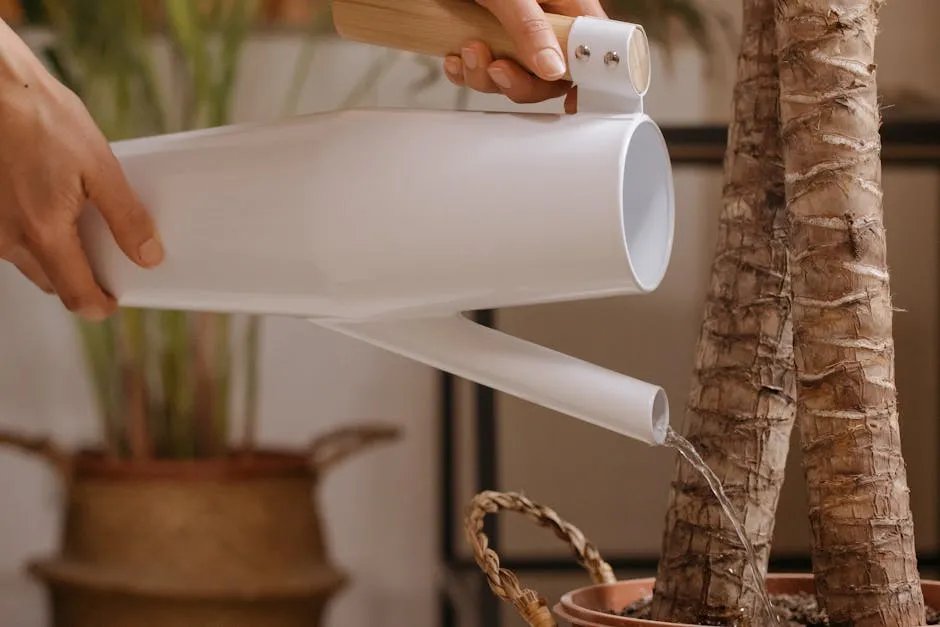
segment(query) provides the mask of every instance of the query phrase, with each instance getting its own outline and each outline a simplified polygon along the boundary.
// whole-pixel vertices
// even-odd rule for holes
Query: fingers
[[[571,83],[561,81],[549,82],[538,79],[517,64],[507,60],[499,60],[490,65],[487,72],[492,82],[497,85],[501,93],[513,101],[520,104],[531,104],[559,97],[567,93],[571,88]]]
[[[52,285],[39,263],[29,251],[21,247],[16,247],[4,257],[10,262],[29,280],[42,290],[48,294],[55,293]]]
[[[601,18],[609,18],[599,0],[549,0],[542,3],[547,12],[574,17],[581,16],[589,16]]]
[[[101,289],[95,280],[90,265],[82,247],[75,224],[65,224],[60,227],[41,227],[26,235],[26,244],[38,262],[65,307],[91,321],[100,321],[110,316],[117,308],[115,300]]]
[[[102,155],[95,163],[96,169],[82,177],[86,196],[98,209],[102,216],[108,224],[117,244],[128,257],[142,267],[149,268],[157,265],[163,261],[164,250],[152,218],[126,179],[119,163],[106,145],[101,151]]]
[[[483,93],[499,93],[520,104],[531,104],[563,96],[572,88],[568,81],[558,81],[550,82],[539,79],[513,61],[502,59],[494,61],[488,47],[481,42],[470,42],[464,46],[460,57],[452,56],[445,58],[444,65],[445,73],[451,82],[459,86],[466,86]]]
[[[463,65],[461,57],[452,55],[445,57],[443,63],[443,67],[445,75],[450,82],[458,86],[464,86],[464,80]]]
[[[477,0],[478,3],[488,9],[500,22],[512,40],[523,64],[543,80],[552,81],[559,79],[565,74],[566,67],[561,47],[543,10],[536,0]]]
[[[577,113],[578,107],[578,89],[575,85],[566,95],[564,103],[564,110],[566,114],[572,114]]]
[[[492,80],[487,70],[493,60],[492,55],[487,46],[480,42],[469,42],[462,48],[461,56],[450,56],[445,59],[445,71],[453,83],[463,85],[484,93],[497,93],[501,90]]]
[[[562,50],[544,11],[563,15],[608,18],[599,0],[520,0],[476,0],[479,4],[495,15],[512,39],[523,65],[501,59],[494,62],[488,48],[482,43],[472,42],[464,47],[460,56],[448,56],[444,62],[444,73],[454,85],[466,86],[483,93],[500,93],[520,104],[530,104],[565,96],[564,110],[573,114],[577,109],[577,92],[568,81],[559,81],[566,69]]]

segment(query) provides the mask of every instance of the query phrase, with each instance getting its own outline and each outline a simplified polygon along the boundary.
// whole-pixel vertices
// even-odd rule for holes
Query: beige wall
[[[267,321],[263,371],[263,436],[267,442],[299,445],[331,425],[375,417],[390,417],[408,429],[401,445],[366,455],[326,478],[321,497],[337,561],[350,570],[355,583],[334,605],[332,619],[349,627],[386,624],[433,625],[436,577],[436,408],[434,372],[419,365],[293,320]],[[715,170],[682,167],[676,174],[679,220],[674,261],[663,287],[650,297],[527,308],[503,312],[499,320],[504,329],[610,367],[665,384],[679,425],[711,252],[721,181]],[[649,555],[657,552],[673,455],[615,437],[577,421],[500,396],[501,483],[555,507],[578,524],[609,554],[628,551]],[[919,543],[927,549],[937,545],[936,486],[936,251],[938,181],[935,174],[889,170],[884,174],[896,304],[907,312],[897,314],[898,376]],[[94,413],[72,327],[57,305],[31,288],[5,266],[0,266],[0,419],[3,425],[54,433],[65,443],[95,434]],[[35,587],[4,587],[27,557],[54,548],[58,491],[53,476],[39,465],[15,455],[0,455],[0,616],[5,624],[37,625],[43,607]],[[940,16],[940,4],[897,0],[886,5],[879,56],[883,86],[908,83],[940,96],[940,47],[930,30]],[[721,75],[705,77],[700,58],[689,52],[678,54],[671,74],[659,68],[647,108],[663,124],[726,119],[733,65]],[[298,46],[294,40],[259,38],[248,53],[235,113],[243,121],[274,117]],[[303,111],[336,107],[379,51],[361,47],[329,45],[318,50],[314,78],[303,95]],[[394,66],[364,103],[394,106],[452,107],[455,91],[444,83],[414,99],[403,94],[402,85],[421,71],[407,59]],[[803,550],[807,536],[798,459],[793,459],[781,510],[777,544],[780,550]],[[505,542],[516,554],[565,553],[548,534],[504,516]],[[550,596],[585,579],[581,577],[526,578]],[[472,492],[472,469],[461,455],[462,507]],[[474,95],[472,108],[514,108],[498,99]],[[473,441],[463,422],[462,443]],[[737,0],[721,0],[733,10]]]

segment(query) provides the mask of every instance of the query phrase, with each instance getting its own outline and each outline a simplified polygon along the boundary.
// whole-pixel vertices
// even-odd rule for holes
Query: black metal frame
[[[456,453],[454,443],[456,416],[456,377],[441,372],[440,477],[439,493],[440,539],[440,554],[443,566],[449,573],[483,575],[472,560],[458,557],[453,540],[459,505],[454,502],[456,492]],[[881,128],[883,165],[934,169],[940,172],[940,120],[887,121]],[[496,425],[495,391],[473,383],[475,405],[476,449],[476,491],[499,489],[499,450]],[[663,128],[674,166],[722,167],[727,137],[727,126]],[[503,566],[519,573],[557,573],[577,571],[581,567],[568,557],[535,559],[513,559],[504,555]],[[487,627],[501,627],[499,602],[486,585],[480,585],[478,603],[481,623]],[[774,555],[771,560],[771,569],[779,572],[809,571],[811,567],[810,555]],[[635,555],[607,558],[615,570],[655,570],[658,557]],[[440,591],[439,619],[441,627],[453,627],[457,621],[456,607],[445,589]],[[922,570],[940,570],[940,551],[918,556]],[[500,551],[500,539],[494,519],[490,516],[485,528],[491,548]],[[486,326],[495,327],[495,311],[479,311],[474,314],[477,322]],[[936,472],[940,479],[940,462]]]

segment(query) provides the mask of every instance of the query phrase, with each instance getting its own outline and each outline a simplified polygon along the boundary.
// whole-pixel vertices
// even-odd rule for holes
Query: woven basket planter
[[[331,563],[316,497],[317,484],[324,471],[367,446],[396,437],[398,431],[385,427],[355,427],[330,433],[317,439],[307,452],[261,451],[208,461],[113,462],[91,451],[65,456],[43,442],[17,441],[11,443],[44,455],[60,469],[67,484],[62,544],[59,554],[32,562],[28,570],[47,587],[54,627],[132,626],[137,627],[317,627],[331,599],[343,588],[348,578]]]

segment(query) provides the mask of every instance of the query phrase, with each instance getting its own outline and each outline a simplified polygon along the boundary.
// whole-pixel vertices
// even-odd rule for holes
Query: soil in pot
[[[811,594],[804,592],[789,594],[771,594],[770,598],[776,612],[780,618],[782,627],[828,627],[829,623],[825,615],[818,606],[817,599]],[[650,620],[652,597],[649,596],[627,606],[620,612],[620,616],[639,619]],[[927,625],[940,625],[940,612],[932,608],[927,607]]]

